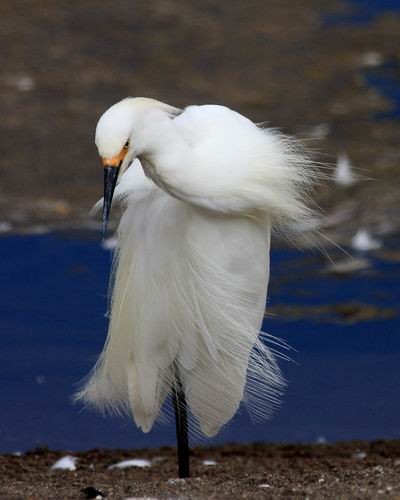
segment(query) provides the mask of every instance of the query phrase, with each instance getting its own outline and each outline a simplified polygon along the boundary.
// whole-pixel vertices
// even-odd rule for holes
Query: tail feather
[[[171,388],[172,372],[170,367],[162,374],[156,363],[147,362],[146,364],[141,363],[136,366],[134,362],[130,361],[127,366],[127,383],[130,408],[136,425],[146,433],[150,431]]]

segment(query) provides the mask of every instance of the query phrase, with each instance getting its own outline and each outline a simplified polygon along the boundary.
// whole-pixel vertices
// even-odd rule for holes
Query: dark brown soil
[[[392,13],[378,17],[370,23],[331,25],[324,21],[329,14],[349,10],[349,5],[339,0],[286,0],[233,2],[229,0],[168,0],[115,0],[79,0],[1,0],[0,5],[0,85],[0,220],[18,231],[35,223],[54,224],[58,227],[87,224],[89,209],[102,193],[102,173],[93,140],[95,125],[100,114],[113,103],[128,95],[142,95],[156,98],[181,107],[194,103],[218,103],[228,105],[257,121],[266,121],[304,139],[321,134],[314,128],[323,123],[329,130],[325,140],[307,143],[325,154],[322,161],[335,163],[338,151],[347,151],[355,167],[376,180],[345,189],[331,185],[319,187],[318,201],[329,211],[323,230],[339,232],[334,241],[346,241],[360,225],[369,226],[375,234],[398,231],[400,222],[397,214],[400,206],[398,173],[400,124],[395,120],[373,120],[374,113],[389,110],[392,104],[367,85],[365,56],[373,51],[384,62],[398,63],[400,59],[400,18]]]
[[[50,471],[49,467],[60,457],[66,454],[42,449],[32,451],[21,456],[5,455],[0,457],[0,499],[72,499],[89,498],[95,488],[108,498],[122,499],[132,497],[173,498],[284,498],[353,499],[400,498],[400,441],[380,441],[376,442],[352,442],[329,445],[325,444],[305,445],[274,445],[268,444],[232,445],[210,448],[196,448],[191,457],[192,478],[177,481],[175,451],[169,448],[154,450],[94,450],[74,454],[78,459],[76,471]],[[153,459],[153,464],[147,468],[107,469],[110,465],[127,458],[140,458]],[[216,465],[204,465],[203,460],[216,460]]]

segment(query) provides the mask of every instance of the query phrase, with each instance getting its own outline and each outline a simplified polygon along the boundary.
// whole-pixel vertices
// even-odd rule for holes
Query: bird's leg
[[[185,395],[180,377],[179,370],[175,364],[175,387],[173,387],[172,396],[175,414],[176,425],[177,445],[179,476],[179,478],[186,478],[190,476],[189,467],[189,451],[188,428],[187,403],[186,402]]]

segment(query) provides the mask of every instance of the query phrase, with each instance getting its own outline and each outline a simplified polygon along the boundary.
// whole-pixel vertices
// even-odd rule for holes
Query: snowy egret
[[[106,231],[112,200],[121,204],[123,211],[117,233],[119,244],[114,263],[108,337],[101,356],[77,397],[99,409],[132,414],[135,422],[144,432],[150,431],[168,395],[173,397],[177,429],[179,472],[180,477],[189,476],[187,407],[203,435],[213,436],[232,418],[242,401],[259,417],[268,417],[277,403],[284,384],[272,348],[268,348],[260,331],[264,315],[269,272],[270,231],[272,227],[307,221],[312,214],[305,202],[314,174],[310,159],[295,141],[273,130],[259,126],[231,109],[216,105],[190,106],[181,110],[149,98],[127,98],[109,108],[101,117],[97,125],[95,140],[104,168],[104,198],[96,205],[103,208],[103,236]]]

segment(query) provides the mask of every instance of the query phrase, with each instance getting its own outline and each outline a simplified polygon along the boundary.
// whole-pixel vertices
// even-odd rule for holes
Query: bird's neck
[[[158,162],[178,158],[180,155],[189,153],[190,148],[179,133],[173,121],[162,111],[158,110],[153,112],[145,119],[141,125],[140,135],[141,139],[139,156],[153,162]]]
[[[180,191],[186,175],[190,175],[188,169],[192,162],[193,153],[190,147],[181,136],[174,123],[165,113],[160,111],[151,115],[142,125],[140,150],[138,155],[146,174],[160,187],[165,191],[174,196],[182,199]]]

